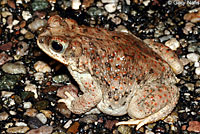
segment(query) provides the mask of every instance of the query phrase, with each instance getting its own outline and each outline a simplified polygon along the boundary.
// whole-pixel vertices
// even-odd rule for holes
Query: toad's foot
[[[65,103],[65,104],[69,110],[71,107],[71,102],[76,99],[70,94],[71,93],[65,92],[65,95],[69,98],[65,99],[59,99],[58,102],[62,102]]]
[[[145,122],[145,119],[138,120],[132,119],[131,119],[127,121],[124,121],[116,123],[116,126],[121,125],[137,125],[136,130],[137,130],[141,127],[147,123],[143,123]]]

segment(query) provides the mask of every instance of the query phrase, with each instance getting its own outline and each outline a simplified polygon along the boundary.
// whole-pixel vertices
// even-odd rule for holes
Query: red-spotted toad
[[[97,106],[98,109],[104,113],[115,116],[120,116],[128,113],[130,117],[135,118],[131,120],[117,123],[117,125],[124,124],[136,124],[138,129],[145,124],[159,120],[165,117],[173,110],[177,103],[179,96],[179,89],[175,86],[176,80],[175,74],[182,72],[183,66],[174,52],[164,45],[150,41],[145,43],[133,35],[129,34],[106,30],[101,28],[93,28],[85,26],[79,26],[74,20],[68,19],[63,19],[58,16],[53,16],[48,21],[48,25],[44,32],[39,35],[37,42],[39,47],[48,55],[66,65],[69,71],[79,86],[83,94],[79,96],[75,97],[66,92],[68,98],[61,99],[60,102],[64,102],[69,109],[74,113],[81,114],[86,112]]]

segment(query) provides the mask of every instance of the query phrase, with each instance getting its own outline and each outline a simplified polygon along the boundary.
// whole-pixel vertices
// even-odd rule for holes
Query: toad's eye
[[[56,52],[61,52],[63,49],[63,44],[60,43],[56,41],[52,41],[51,44],[51,48]]]

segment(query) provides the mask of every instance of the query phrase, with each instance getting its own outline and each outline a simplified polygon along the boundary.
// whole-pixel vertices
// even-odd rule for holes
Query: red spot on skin
[[[98,70],[97,72],[96,70],[96,74],[99,74]]]
[[[162,89],[160,89],[159,92],[162,92]]]
[[[164,97],[167,97],[167,94],[164,94]]]
[[[162,71],[164,72],[165,71],[165,67],[162,67]]]
[[[150,89],[149,92],[152,93],[152,89]]]
[[[161,99],[163,97],[160,95],[157,96]]]
[[[115,89],[115,87],[113,86],[110,88]]]
[[[120,60],[119,56],[117,59],[118,60]]]
[[[154,105],[157,106],[157,103],[155,101]]]
[[[123,90],[122,86],[121,88],[120,86],[120,90]]]
[[[85,82],[85,86],[86,85],[89,83]]]
[[[147,96],[144,95],[143,97],[145,98]]]

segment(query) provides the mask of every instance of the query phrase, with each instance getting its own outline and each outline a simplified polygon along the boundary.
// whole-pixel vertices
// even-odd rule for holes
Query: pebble
[[[42,126],[39,128],[30,130],[28,133],[25,134],[51,134],[53,131],[53,127],[51,126]]]
[[[47,120],[46,116],[42,113],[38,113],[36,116],[44,125],[47,121]]]
[[[189,127],[186,129],[191,132],[191,131],[194,132],[199,133],[200,131],[200,122],[198,121],[190,121],[189,123]]]
[[[43,19],[36,18],[33,22],[28,25],[28,28],[32,31],[34,32],[35,31],[42,27],[43,27],[47,24],[47,20]]]
[[[49,5],[47,1],[45,0],[33,0],[35,1],[31,4],[33,11],[43,10],[49,7],[47,6]]]
[[[106,11],[110,13],[115,12],[117,7],[118,6],[114,3],[110,3],[112,4],[106,4],[105,7]]]
[[[27,109],[25,113],[23,114],[28,116],[31,117],[35,117],[37,113],[37,110],[32,108],[33,109]]]
[[[187,35],[190,33],[192,33],[192,28],[196,25],[190,22],[187,23],[186,23],[184,28],[183,29],[183,33]]]
[[[29,46],[28,43],[24,42],[25,41],[20,41],[17,45],[16,55],[20,56],[20,57],[28,54],[29,50]]]
[[[79,122],[74,122],[67,131],[67,133],[71,133],[76,134],[79,130],[78,129],[80,125]]]
[[[83,0],[82,7],[85,9],[91,6],[94,2],[94,0]]]
[[[12,42],[8,42],[0,46],[0,50],[6,51],[11,50],[11,49],[13,45],[13,43]]]
[[[118,3],[119,0],[101,0],[103,4],[104,3]]]
[[[34,34],[28,31],[28,33],[27,31],[24,37],[27,39],[33,39],[34,38]]]
[[[38,98],[37,90],[37,86],[34,84],[27,84],[24,89],[25,91],[29,91],[34,93],[34,97],[37,98]]]
[[[19,80],[20,81],[21,76],[19,75],[15,75],[5,74],[7,75],[2,75],[4,76],[0,77],[0,90],[4,90],[13,89],[14,88],[14,84],[15,86]]]
[[[9,114],[5,112],[1,112],[0,115],[0,121],[2,121],[7,120],[7,119],[9,116]]]
[[[127,126],[122,125],[117,128],[120,133],[123,134],[132,134],[131,129],[131,128]]]
[[[38,72],[33,74],[35,75],[34,76],[36,81],[40,81],[44,80],[44,73]]]
[[[37,61],[34,65],[34,69],[38,72],[47,73],[47,72],[51,72],[51,67],[46,63],[42,61]]]
[[[10,97],[14,94],[14,92],[6,91],[2,91],[1,93],[1,97],[9,98]]]
[[[194,62],[198,62],[200,56],[198,54],[194,53],[189,53],[188,55],[187,53],[187,57],[190,61]]]
[[[32,18],[32,16],[30,12],[28,11],[22,11],[22,15],[23,19],[27,21],[28,20],[31,18]]]
[[[72,9],[77,10],[78,10],[81,4],[80,0],[72,0]]]
[[[184,16],[184,20],[190,21],[194,23],[196,23],[200,22],[200,9],[198,12],[194,12],[185,14]]]
[[[64,128],[67,129],[69,128],[72,123],[72,120],[69,120],[66,124],[65,122]]]
[[[52,116],[52,111],[48,110],[39,110],[46,116],[44,117],[51,118]]]
[[[63,74],[59,75],[57,75],[53,77],[53,81],[56,83],[61,83],[69,81],[69,77],[67,75]]]
[[[180,43],[175,39],[177,38],[172,38],[166,42],[165,45],[169,47],[169,48],[173,50],[178,50],[176,49],[180,47]]]
[[[42,126],[43,126],[43,125],[39,119],[35,117],[31,117],[29,118],[28,119],[28,126],[30,126],[32,128],[38,128]]]
[[[98,119],[97,115],[87,115],[85,116],[79,119],[81,120],[78,121],[82,122],[87,123],[87,124],[96,122]]]
[[[23,108],[26,109],[28,109],[32,107],[32,103],[30,102],[24,102],[23,104]]]
[[[6,132],[9,133],[26,133],[29,129],[29,127],[25,126],[19,126],[17,127],[12,127],[7,129]]]
[[[12,74],[26,74],[26,69],[24,65],[20,62],[17,62],[13,63],[7,63],[2,66],[2,70],[7,73]]]
[[[198,75],[200,75],[200,67],[198,67],[195,69],[195,73]]]
[[[71,114],[71,112],[64,103],[58,103],[56,107],[57,112],[58,111],[63,115],[68,118],[70,118]]]

